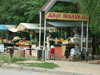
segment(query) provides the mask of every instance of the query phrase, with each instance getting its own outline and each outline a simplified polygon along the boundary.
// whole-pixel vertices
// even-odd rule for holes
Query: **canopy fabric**
[[[0,30],[3,30],[8,31],[8,28],[6,26],[2,25],[0,25]]]
[[[40,24],[27,23],[20,23],[17,28],[9,28],[9,30],[13,32],[22,31],[26,29],[38,29],[38,25]]]
[[[0,24],[0,30],[8,31],[9,29],[7,28],[15,28],[17,26],[15,25],[6,25]]]
[[[19,26],[18,26],[20,30],[27,29],[40,29],[38,28],[39,24],[34,24],[36,23],[32,24],[34,23],[20,23]]]
[[[29,29],[38,30],[39,32],[39,27],[40,29],[39,24],[29,23],[20,23],[17,28],[10,28],[8,29],[13,32],[22,31],[26,31],[24,30]],[[47,30],[52,29],[57,29],[54,27],[47,27]],[[44,30],[44,27],[41,27],[41,30]]]
[[[15,25],[3,25],[7,28],[15,28],[17,26]]]
[[[72,22],[48,22],[46,23],[55,27],[81,27],[81,23],[83,22],[74,22],[70,21]],[[87,25],[85,24],[82,26],[87,27]]]

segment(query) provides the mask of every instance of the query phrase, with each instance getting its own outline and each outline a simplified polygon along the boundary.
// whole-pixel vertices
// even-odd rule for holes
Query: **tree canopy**
[[[9,24],[19,24],[21,22],[27,22],[25,23],[29,22],[33,23],[34,22],[38,22],[38,10],[45,4],[47,0],[40,0],[42,1],[38,0],[0,0],[0,23],[6,24],[4,23]]]
[[[89,23],[90,29],[93,34],[96,34],[100,32],[100,24],[99,26],[100,22],[100,0],[79,0],[80,8],[81,8],[80,12],[83,14],[85,14],[89,16]]]
[[[0,0],[0,23],[5,24],[19,24],[20,22],[31,23],[39,23],[39,17],[38,12],[47,1],[48,0]],[[51,9],[50,11],[54,12],[52,11],[59,12],[70,12],[77,13],[78,11],[76,7],[75,7],[73,3],[61,3],[57,2]]]

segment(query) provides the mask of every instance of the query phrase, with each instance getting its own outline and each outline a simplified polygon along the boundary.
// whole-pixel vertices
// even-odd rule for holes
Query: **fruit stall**
[[[18,36],[14,37],[14,40],[13,41],[19,40],[19,41],[15,43],[17,47],[31,48],[41,48],[39,47],[39,43],[38,39],[39,39],[37,35],[38,32],[39,34],[39,24],[29,23],[20,23],[17,28],[10,28],[9,30],[13,32],[17,32],[18,31],[23,32],[27,32],[29,34],[30,38],[31,39],[27,39],[27,36],[23,37],[25,38],[21,38]],[[37,50],[27,50],[26,52],[25,50],[25,55],[29,55],[36,56]],[[17,50],[15,53],[15,55],[19,55],[17,54],[22,55],[23,55],[24,51],[22,50],[18,52]],[[57,29],[54,27],[48,27],[47,30],[52,29]],[[43,26],[41,29],[43,30]],[[33,36],[35,37],[32,37]]]
[[[15,42],[16,47],[28,48],[32,48],[34,44],[35,46],[34,45],[35,48],[38,47],[38,39],[36,33],[35,34],[34,29],[38,29],[38,24],[26,23],[20,23],[17,28],[9,28],[10,31],[15,32],[19,32],[17,31],[22,32],[27,32],[29,34],[30,38],[31,39],[26,38],[28,37],[26,36],[22,38],[21,38],[18,36],[14,37],[12,41],[16,41]],[[14,50],[14,55],[18,55],[16,56],[20,55],[24,55],[24,50],[22,50],[18,51]],[[32,55],[32,51],[30,50],[25,50],[25,55]],[[31,37],[30,35],[34,36],[33,35],[36,37]]]
[[[53,25],[54,27],[58,27],[61,29],[57,31],[59,32],[57,33],[62,32],[60,33],[61,35],[61,37],[60,38],[56,37],[59,38],[55,40],[57,40],[55,46],[54,44],[55,48],[55,57],[58,58],[67,58],[71,56],[72,59],[77,56],[80,61],[80,59],[81,57],[81,62],[82,61],[83,55],[83,39],[85,38],[85,45],[86,43],[85,52],[85,57],[87,62],[88,56],[93,56],[90,54],[88,54],[88,24],[89,18],[88,16],[83,14],[69,13],[52,12],[49,12],[49,10],[52,6],[52,3],[51,5],[45,6],[45,4],[39,12],[40,16],[41,17],[41,15],[44,15],[44,32],[45,34],[46,32],[46,27],[48,26],[47,23],[50,25]],[[64,27],[62,28],[68,28],[63,32],[64,29],[61,28]],[[49,22],[47,21],[49,21],[52,20],[56,20],[52,22],[53,21]],[[45,47],[45,39],[44,41],[44,49]],[[41,24],[41,18],[40,19],[40,26]],[[45,11],[41,11],[43,10],[42,9],[45,9]],[[46,36],[44,33],[44,37],[46,37]],[[45,13],[45,15],[42,13],[43,12]],[[63,34],[64,36],[63,38],[62,36]],[[47,7],[50,6],[50,8]],[[85,23],[86,21],[87,23],[87,24]],[[77,15],[78,17],[75,16]],[[55,21],[58,20],[60,21]],[[71,37],[70,39],[68,38]],[[66,37],[67,35],[67,39]],[[80,57],[78,56],[82,56]],[[46,7],[48,8],[45,8]],[[84,35],[85,33],[85,36]]]
[[[69,60],[80,60],[81,56],[80,58],[81,54],[81,29],[80,22],[47,22],[50,26],[50,24],[52,25],[56,27],[57,27],[58,31],[58,36],[52,40],[56,41],[55,42],[54,46],[55,50],[55,57],[58,58],[69,58]],[[83,25],[83,30],[84,32],[82,42],[83,46],[82,50],[84,60],[85,59],[86,49],[86,33],[87,35],[86,30],[86,24]],[[89,37],[88,42],[88,60],[92,60],[92,38]],[[75,24],[77,25],[74,25]]]
[[[15,43],[12,43],[11,39],[9,38],[11,38],[9,34],[11,33],[9,30],[9,28],[15,28],[17,26],[15,25],[2,25],[4,24],[0,25],[0,48],[4,48],[6,46],[12,46],[13,48],[14,44]],[[5,51],[4,50],[0,50],[1,53]]]

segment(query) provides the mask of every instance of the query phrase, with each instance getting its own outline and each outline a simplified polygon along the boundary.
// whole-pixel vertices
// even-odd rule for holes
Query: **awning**
[[[17,26],[15,25],[5,25],[1,24],[0,26],[0,30],[8,31],[9,29],[7,28],[15,28]]]
[[[16,28],[17,25],[3,25],[7,28]]]
[[[31,29],[39,31],[39,27],[40,29],[39,24],[31,23],[20,23],[17,28],[9,28],[9,30],[13,32],[22,31],[27,31],[27,29]],[[57,29],[54,27],[47,27],[47,30],[52,29]],[[44,27],[41,27],[41,30],[44,30]]]
[[[48,22],[46,23],[55,27],[81,27],[81,23],[83,22],[75,22],[72,21],[68,22]],[[87,25],[85,24],[82,26],[87,27]]]
[[[26,29],[38,29],[39,24],[27,23],[20,23],[17,28],[9,28],[10,31],[15,32],[20,31],[24,31]]]
[[[0,25],[0,30],[8,31],[8,28],[5,26],[4,25]]]

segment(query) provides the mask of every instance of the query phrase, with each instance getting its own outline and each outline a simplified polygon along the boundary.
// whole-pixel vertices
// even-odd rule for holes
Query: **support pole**
[[[62,40],[62,27],[61,29],[61,42]]]
[[[25,49],[24,51],[24,58],[25,56]]]
[[[89,62],[87,61],[88,51],[88,21],[87,23],[87,34],[86,45],[86,62]]]
[[[82,55],[83,43],[83,22],[82,20],[81,32],[81,63],[82,61]]]
[[[44,43],[43,54],[44,61],[46,58],[45,59],[46,56],[46,51],[44,54],[45,49],[45,45],[46,33],[46,16],[44,19]]]
[[[13,49],[10,49],[10,50],[11,60],[13,56]]]
[[[41,11],[40,14],[40,23],[39,34],[39,49],[41,45]]]

